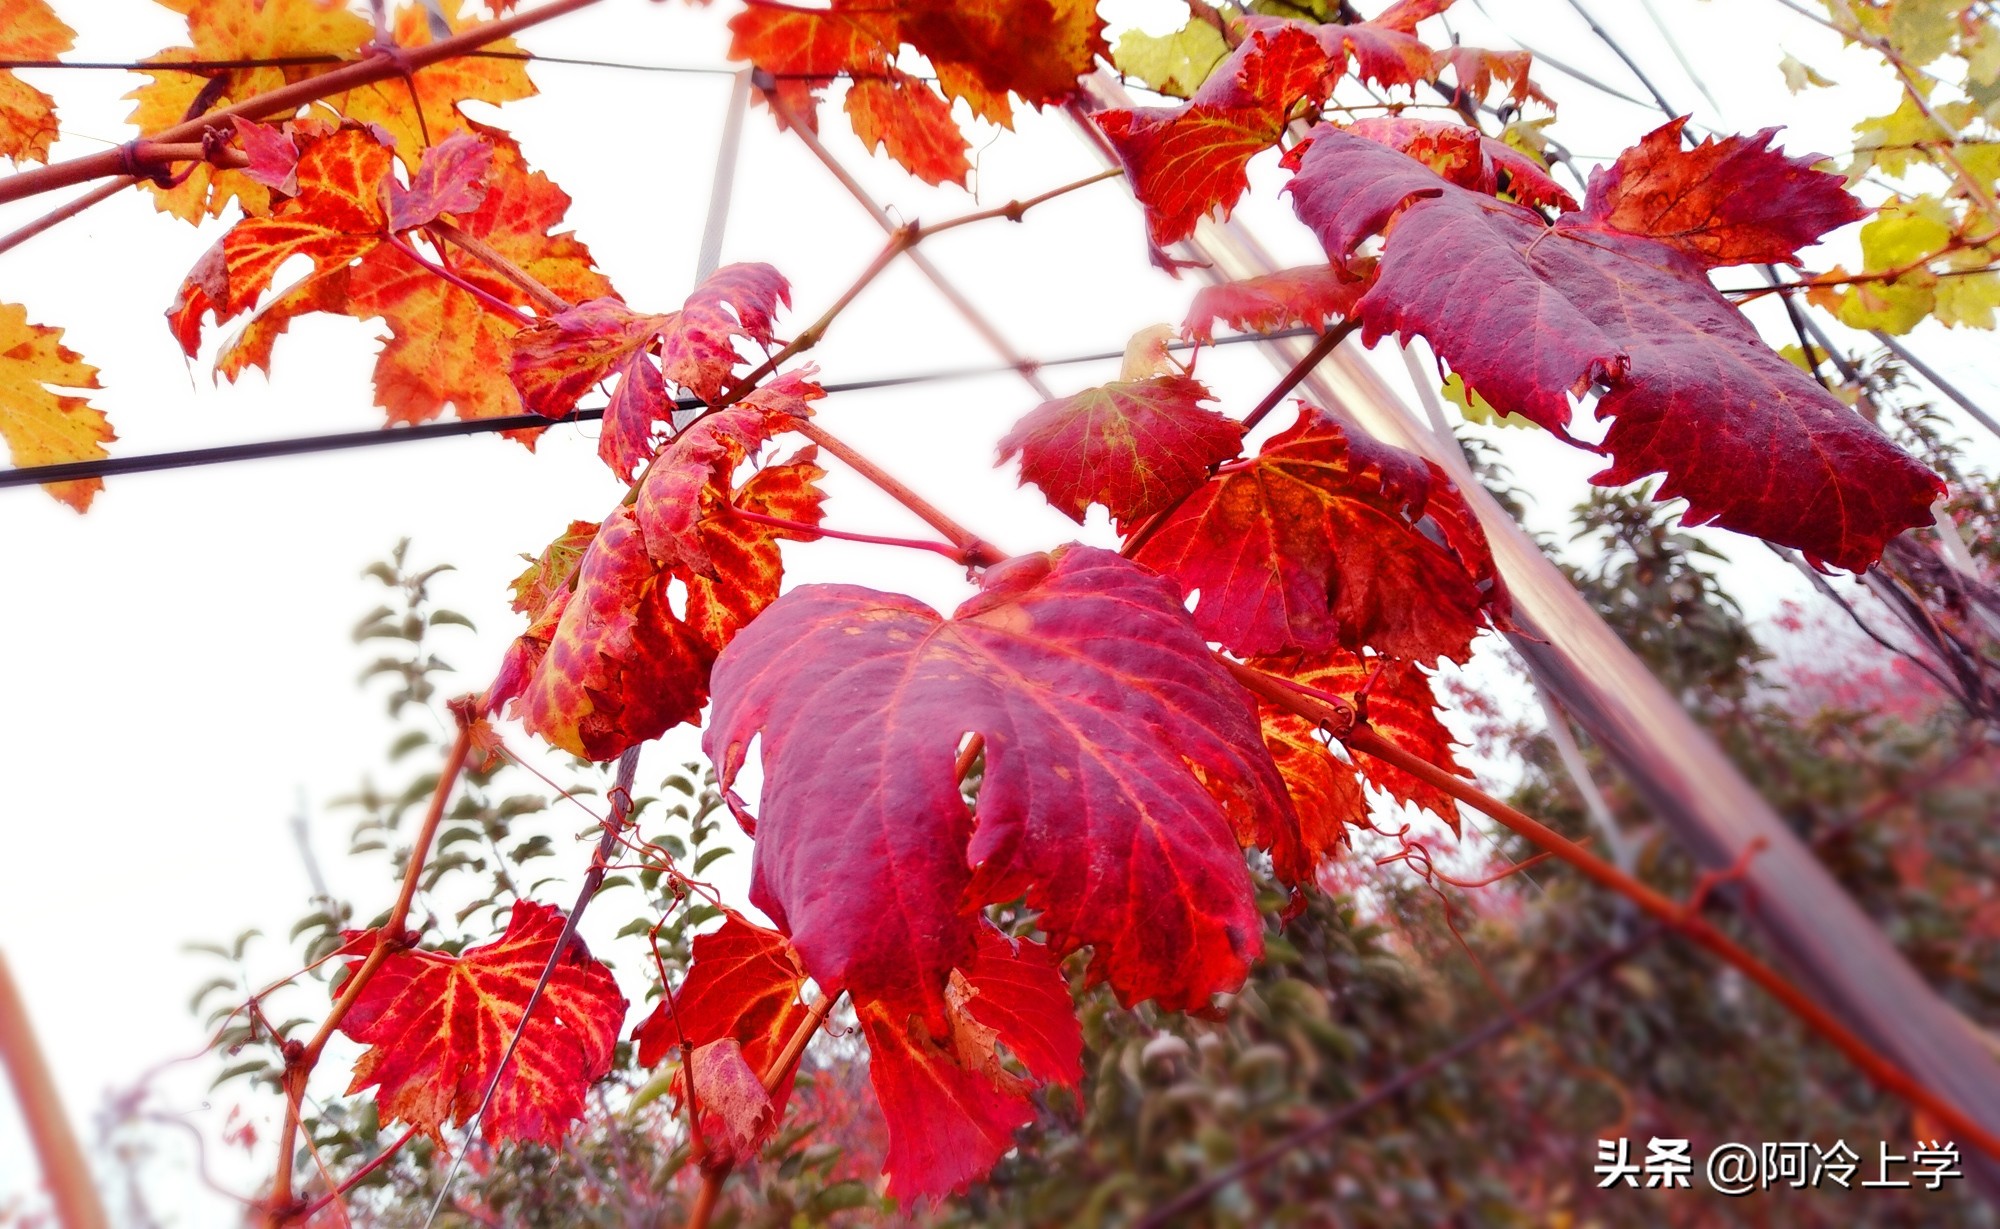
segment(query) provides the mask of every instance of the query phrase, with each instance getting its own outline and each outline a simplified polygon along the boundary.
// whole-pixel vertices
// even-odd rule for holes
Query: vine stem
[[[728,505],[728,514],[751,523],[813,536],[861,543],[899,547],[936,553],[962,565],[967,563],[963,551],[951,544],[841,530],[767,515]]]
[[[1666,928],[1656,924],[1624,944],[1604,950],[1573,967],[1542,992],[1518,1004],[1419,1063],[1378,1084],[1360,1096],[1290,1134],[1259,1153],[1232,1164],[1143,1216],[1134,1229],[1161,1229],[1175,1219],[1199,1207],[1229,1184],[1266,1168],[1298,1148],[1335,1131],[1370,1110],[1424,1082],[1455,1061],[1462,1059],[1559,1003],[1586,984],[1624,962],[1658,939]]]
[[[406,75],[440,62],[452,59],[551,19],[595,4],[599,0],[553,0],[546,5],[476,26],[430,44],[367,57],[340,68],[262,93],[230,106],[197,116],[142,138],[150,142],[199,142],[208,130],[239,117],[256,119],[291,111],[334,94]],[[121,146],[12,175],[0,181],[0,204],[22,199],[50,190],[130,173],[133,154],[129,147]]]
[[[807,1015],[760,1077],[766,1093],[774,1093],[785,1072],[791,1069],[845,991],[822,996],[809,1006]],[[727,1160],[703,1169],[702,1184],[690,1212],[685,1229],[707,1229],[725,1182],[733,1166]],[[690,1102],[694,1094],[694,1079],[691,1065],[687,1071]]]
[[[1355,726],[1339,737],[1349,749],[1378,758],[1463,801],[1576,868],[1594,882],[1633,901],[1640,908],[1744,974],[1835,1047],[1881,1087],[1917,1107],[1962,1139],[1994,1158],[2000,1158],[2000,1139],[1950,1102],[1902,1070],[1795,985],[1694,911],[1696,905],[1676,902],[1530,816],[1502,802],[1464,780],[1391,743],[1368,726]],[[1273,699],[1312,721],[1322,719],[1307,704]],[[1261,695],[1285,694],[1287,689],[1279,688]]]
[[[131,176],[121,176],[101,184],[78,197],[5,235],[0,237],[0,254],[5,252],[133,186],[139,181]]]
[[[63,1229],[103,1229],[109,1222],[91,1179],[89,1167],[64,1111],[56,1086],[34,1035],[26,1009],[3,954],[0,954],[0,1066],[7,1071],[34,1154],[41,1162],[45,1186]]]
[[[1324,332],[1309,350],[1244,418],[1242,425],[1246,432],[1254,428],[1300,383],[1348,337],[1360,327],[1360,320],[1349,320]]]
[[[315,1214],[350,1191],[368,1176],[390,1160],[419,1133],[419,1128],[412,1126],[394,1142],[351,1174],[335,1189],[320,1197],[304,1208],[298,1215],[299,1220],[308,1220]]]
[[[468,759],[473,739],[469,714],[460,713],[458,733],[447,756],[424,820],[414,840],[399,896],[382,926],[376,929],[374,945],[344,986],[338,999],[312,1039],[296,1052],[287,1047],[283,1083],[287,1102],[285,1120],[279,1136],[279,1154],[267,1219],[272,1226],[282,1225],[301,1214],[292,1193],[292,1158],[306,1083],[325,1046],[368,983],[393,952],[405,946],[403,932],[435,836],[453,788]]]
[[[869,459],[810,420],[798,420],[793,428],[861,474],[876,486],[945,536],[958,550],[960,559],[969,566],[989,566],[1005,559],[1006,555],[956,522]]]
[[[926,226],[911,222],[893,230],[887,243],[867,268],[820,318],[742,379],[711,408],[719,409],[738,401],[787,360],[815,346],[838,315],[900,255],[917,247],[924,240],[976,222],[1004,218],[1019,223],[1029,209],[1099,182],[1122,175],[1123,169],[1113,167],[1035,195]]]

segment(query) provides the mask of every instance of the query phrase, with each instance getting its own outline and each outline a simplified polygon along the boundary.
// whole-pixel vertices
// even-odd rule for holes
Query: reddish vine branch
[[[791,1069],[844,992],[823,995],[809,1006],[806,1016],[759,1078],[767,1093],[774,1093],[785,1073]],[[707,1229],[723,1186],[733,1166],[728,1160],[703,1168],[702,1184],[690,1212],[685,1229]],[[687,1069],[688,1094],[691,1103],[694,1095],[693,1071],[690,1065]]]
[[[599,0],[552,0],[546,5],[476,26],[424,46],[396,50],[394,54],[376,54],[331,71],[274,89],[150,134],[143,139],[150,142],[198,142],[209,129],[236,118],[258,119],[288,112],[332,95],[405,75],[463,55],[564,14],[590,6]],[[132,172],[133,148],[122,146],[14,174],[0,181],[0,204],[59,188]]]
[[[458,732],[441,771],[428,809],[414,840],[399,895],[381,927],[376,929],[373,947],[342,988],[341,994],[309,1042],[296,1048],[287,1042],[282,1080],[287,1101],[285,1119],[279,1135],[277,1165],[267,1219],[272,1226],[282,1225],[302,1214],[292,1192],[292,1159],[306,1084],[325,1047],[364,988],[393,953],[406,945],[404,929],[431,847],[453,789],[472,749],[471,721],[461,713]]]
[[[1581,871],[1588,879],[1633,901],[1640,908],[1749,977],[1809,1027],[1828,1041],[1881,1087],[1925,1112],[1961,1139],[2000,1160],[2000,1139],[1935,1091],[1914,1079],[1788,980],[1687,905],[1677,902],[1610,864],[1534,818],[1490,796],[1464,779],[1398,747],[1364,724],[1339,735],[1348,748],[1382,760],[1465,802]],[[1307,704],[1273,699],[1310,720],[1318,720]]]

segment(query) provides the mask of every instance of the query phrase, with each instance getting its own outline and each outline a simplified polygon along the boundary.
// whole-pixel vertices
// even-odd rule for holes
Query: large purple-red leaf
[[[1594,481],[1615,485],[1662,473],[1659,498],[1685,498],[1689,523],[1713,523],[1800,549],[1818,560],[1854,570],[1872,564],[1890,536],[1930,521],[1929,506],[1944,488],[1934,475],[1763,342],[1746,318],[1708,284],[1705,267],[1679,245],[1610,227],[1625,192],[1598,191],[1599,207],[1546,224],[1539,215],[1453,184],[1394,149],[1321,125],[1299,158],[1290,189],[1296,210],[1337,263],[1347,262],[1368,237],[1385,234],[1374,283],[1357,308],[1369,342],[1388,332],[1421,336],[1496,409],[1525,416],[1571,441],[1572,397],[1601,386],[1595,415],[1610,422],[1599,450],[1612,462]]]
[[[972,958],[980,905],[1026,896],[1058,953],[1093,944],[1093,971],[1129,1002],[1153,997],[1170,1007],[1194,1006],[1241,982],[1260,939],[1237,835],[1256,841],[1293,823],[1281,783],[1260,743],[1250,698],[1211,657],[1169,583],[1106,551],[1073,545],[1052,556],[1024,556],[987,572],[983,590],[947,620],[915,600],[848,585],[809,585],[784,596],[732,643],[715,665],[715,708],[703,742],[740,817],[756,831],[752,899],[789,933],[807,968],[823,986],[923,1007],[938,1024],[947,973]],[[960,794],[955,763],[965,736],[983,735],[987,762],[975,822]],[[754,740],[761,739],[763,783],[756,816],[732,791]]]

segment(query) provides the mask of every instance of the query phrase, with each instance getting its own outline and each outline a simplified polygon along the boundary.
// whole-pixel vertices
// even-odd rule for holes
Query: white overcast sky
[[[185,1000],[213,967],[181,946],[255,927],[282,937],[310,892],[288,823],[303,792],[326,876],[368,916],[394,895],[381,866],[344,861],[349,817],[323,806],[380,766],[389,733],[379,697],[354,685],[372,650],[351,645],[348,630],[379,595],[358,573],[406,535],[418,561],[457,564],[438,592],[481,629],[444,648],[467,690],[484,684],[517,627],[504,582],[572,518],[599,519],[618,497],[587,426],[551,430],[536,455],[496,437],[465,438],[115,479],[83,518],[31,489],[0,491],[0,698],[0,936],[72,1116],[87,1139],[105,1094],[204,1040]],[[275,376],[220,386],[183,361],[160,316],[186,270],[220,232],[159,216],[134,192],[0,258],[0,299],[21,303],[100,367],[119,456],[379,425],[368,380],[377,325],[336,318],[303,320],[277,348]],[[499,112],[533,161],[576,197],[570,220],[631,303],[660,311],[680,303],[694,270],[729,81],[723,76],[638,73],[548,65],[531,70],[543,95]],[[1038,209],[1019,227],[996,221],[943,236],[926,249],[1031,357],[1119,348],[1140,327],[1181,318],[1195,287],[1150,269],[1130,197],[1113,182]],[[1884,72],[1770,0],[1652,0],[1724,110],[1704,103],[1638,2],[1588,0],[1678,106],[1727,131],[1781,124],[1791,151],[1845,149],[1853,121],[1895,103]],[[1076,528],[992,465],[993,441],[1037,400],[1015,377],[995,377],[830,398],[820,420],[1004,548],[1022,550],[1075,538]],[[755,110],[747,120],[723,260],[769,260],[793,280],[798,327],[836,297],[880,247],[880,231],[797,143]],[[1022,114],[1015,134],[978,129],[978,194],[925,188],[859,148],[833,106],[826,141],[898,215],[932,220],[1047,189],[1098,169],[1063,117]],[[992,355],[907,264],[865,292],[812,357],[832,381],[990,362]],[[526,36],[538,52],[723,67],[730,0],[708,7],[613,0]],[[1504,30],[1631,93],[1640,91],[1564,0],[1462,0],[1452,18],[1467,43],[1514,46]],[[941,560],[871,547],[825,544],[789,554],[792,582],[840,578],[913,593],[948,609],[967,593],[962,573]],[[56,1],[80,36],[74,59],[129,60],[185,40],[177,16],[142,0]],[[140,80],[117,72],[26,73],[59,98],[68,158],[129,138],[122,95]],[[1612,155],[1660,120],[1541,66],[1537,78],[1565,106],[1554,132],[1581,155]],[[1550,529],[1582,492],[1593,460],[1530,432],[1507,433],[1507,456]],[[1300,262],[1320,256],[1274,193],[1282,179],[1268,155],[1256,165],[1247,217],[1271,248]],[[1912,339],[1978,397],[2000,404],[1988,338],[1927,330]],[[907,514],[843,472],[828,479],[830,523],[891,534],[918,530]],[[1715,534],[1736,560],[1729,581],[1754,615],[1799,591],[1759,546]],[[1202,357],[1200,372],[1239,414],[1270,384],[1269,361],[1242,346]],[[189,1064],[164,1075],[160,1104],[212,1128],[227,1104],[203,1111],[212,1065]],[[0,1100],[0,1207],[36,1180],[19,1122]],[[156,1193],[188,1225],[228,1223],[230,1209],[187,1176],[166,1176]],[[1175,0],[1106,0],[1107,20],[1166,33],[1185,18]],[[1776,66],[1788,50],[1843,84],[1800,97],[1787,94]],[[649,752],[640,779],[652,782],[694,749],[685,731]],[[1058,393],[1114,378],[1116,363],[1048,371]],[[252,949],[261,976],[288,971],[283,943]],[[52,202],[0,209],[0,230],[12,229]],[[267,1161],[218,1166],[247,1190]],[[588,853],[566,845],[557,861],[573,878]],[[269,1135],[275,1098],[246,1107]],[[598,952],[618,959],[608,932],[585,926]]]

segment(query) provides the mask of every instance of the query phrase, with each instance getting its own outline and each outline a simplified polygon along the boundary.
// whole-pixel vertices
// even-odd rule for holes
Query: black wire
[[[32,485],[333,451],[512,430],[541,428],[602,419],[604,409],[591,407],[557,419],[531,413],[340,433],[28,467],[0,471],[0,488]],[[997,364],[825,385],[827,393],[852,392],[984,376],[1015,371],[1014,364]],[[1221,338],[1207,344],[1215,346],[1315,335],[1315,329],[1295,328],[1268,333],[1245,334]],[[1026,365],[1039,368],[1082,364],[1122,358],[1123,348],[1067,357]],[[674,399],[676,409],[693,409],[705,404],[693,397]],[[1194,349],[1193,342],[1171,342],[1168,349]]]
[[[203,73],[268,68],[343,66],[365,62],[352,56],[317,53],[268,57],[229,57],[175,61],[76,61],[56,59],[0,59],[0,70],[72,69],[148,73],[168,71]],[[653,73],[734,76],[741,69],[719,66],[653,64],[549,55],[534,52],[481,49],[470,50],[455,58],[482,58]],[[828,74],[773,73],[774,80],[829,80]],[[842,73],[849,77],[874,74]],[[934,77],[918,77],[929,82]]]

